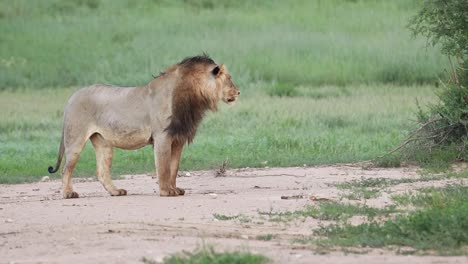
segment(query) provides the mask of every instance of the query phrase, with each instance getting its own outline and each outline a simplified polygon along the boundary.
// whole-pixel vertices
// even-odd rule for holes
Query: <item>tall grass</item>
[[[408,18],[416,12],[420,1],[413,0],[374,1],[364,0],[333,0],[251,1],[205,0],[201,1],[181,0],[177,1],[159,0],[130,1],[126,0],[79,0],[75,1],[43,0],[38,1],[18,0],[14,1],[0,0],[0,89],[23,87],[33,88],[46,87],[66,87],[100,82],[122,85],[136,85],[146,83],[156,73],[187,56],[206,51],[221,63],[227,64],[241,87],[256,81],[277,81],[293,85],[319,85],[323,84],[346,85],[362,83],[383,83],[408,84],[432,82],[439,73],[443,72],[444,59],[434,48],[427,48],[421,39],[412,39],[405,27]]]

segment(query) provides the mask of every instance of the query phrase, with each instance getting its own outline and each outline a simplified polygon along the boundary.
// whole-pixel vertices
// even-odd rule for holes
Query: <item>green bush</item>
[[[449,66],[449,75],[445,81],[441,81],[443,87],[437,92],[438,102],[429,106],[425,109],[419,108],[417,116],[420,127],[412,132],[405,142],[395,150],[402,149],[404,159],[417,162],[422,165],[430,165],[439,164],[444,167],[456,160],[466,160],[468,156],[468,75],[467,71],[468,65],[467,57],[468,53],[468,6],[465,0],[426,0],[420,12],[410,20],[409,28],[415,35],[421,35],[426,37],[430,45],[440,45],[442,52],[448,56]]]

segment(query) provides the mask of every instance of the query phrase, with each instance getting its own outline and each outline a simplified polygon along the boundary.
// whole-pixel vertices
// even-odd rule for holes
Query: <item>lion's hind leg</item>
[[[74,198],[80,198],[77,192],[73,191],[72,183],[71,178],[77,162],[86,142],[87,138],[83,137],[71,137],[67,134],[65,137],[65,158],[66,156],[65,164],[62,169],[63,196],[65,199]]]
[[[106,190],[113,196],[119,196],[126,195],[127,191],[123,189],[117,189],[114,185],[111,178],[110,172],[112,164],[113,154],[113,146],[108,143],[100,134],[96,133],[91,136],[90,139],[92,143],[95,150],[96,156],[96,164],[97,168],[96,172],[99,180]]]
[[[71,181],[72,174],[77,162],[78,161],[81,150],[79,152],[67,153],[66,156],[66,161],[64,167],[63,165],[62,174],[63,192],[63,196],[65,199],[74,198],[79,198],[79,196],[77,192],[73,191],[73,189]]]

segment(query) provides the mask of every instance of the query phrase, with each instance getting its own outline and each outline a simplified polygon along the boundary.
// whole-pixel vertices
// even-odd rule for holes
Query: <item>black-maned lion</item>
[[[95,150],[97,166],[97,177],[107,191],[113,196],[126,195],[127,190],[115,188],[110,173],[114,147],[131,150],[152,144],[154,148],[155,164],[157,171],[161,196],[177,196],[186,193],[183,189],[176,187],[176,181],[181,153],[185,144],[193,140],[198,126],[207,110],[215,111],[220,100],[229,104],[235,101],[240,93],[238,88],[234,85],[225,65],[218,65],[206,55],[187,58],[169,68],[145,86],[133,87],[120,87],[98,84],[80,89],[71,96],[64,110],[64,124],[57,162],[55,168],[49,166],[49,173],[57,172],[65,153],[65,164],[62,169],[63,198],[78,198],[79,196],[72,188],[71,180],[72,174],[86,141],[90,139]]]

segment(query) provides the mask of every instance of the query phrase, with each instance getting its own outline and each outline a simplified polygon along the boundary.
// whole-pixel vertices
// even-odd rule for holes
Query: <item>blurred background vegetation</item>
[[[207,52],[219,63],[225,63],[243,94],[234,107],[222,107],[218,113],[210,114],[200,128],[197,138],[184,152],[181,166],[183,170],[215,168],[228,159],[230,167],[297,166],[359,161],[373,158],[397,146],[415,126],[416,99],[423,105],[436,99],[433,93],[439,77],[443,75],[447,64],[446,59],[436,47],[428,46],[424,38],[414,38],[407,28],[408,20],[421,8],[421,0],[294,0],[288,1],[230,0],[76,0],[72,1],[58,0],[0,0],[0,182],[10,183],[34,180],[46,173],[46,168],[55,162],[60,139],[63,106],[75,89],[94,83],[107,83],[125,86],[145,85],[156,74],[185,57]],[[135,151],[115,151],[113,174],[153,172],[154,166],[151,146]],[[88,145],[81,157],[75,174],[85,176],[94,175],[95,163],[92,148]]]
[[[217,62],[227,64],[241,87],[252,81],[275,81],[289,85],[317,85],[328,84],[339,85],[379,83],[408,84],[434,83],[438,75],[442,73],[446,64],[445,59],[437,49],[427,48],[424,39],[412,39],[406,27],[409,17],[416,14],[421,0],[294,0],[290,1],[230,0],[139,0],[75,0],[71,1],[57,0],[1,0],[0,5],[0,89],[24,87],[32,88],[55,87],[59,88],[101,82],[123,85],[133,85],[144,84],[151,79],[151,74],[156,73],[187,56],[208,52]]]

